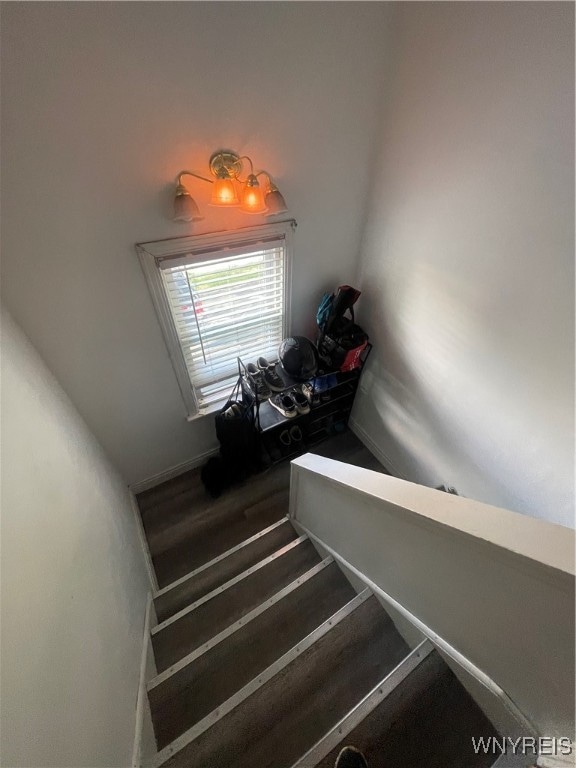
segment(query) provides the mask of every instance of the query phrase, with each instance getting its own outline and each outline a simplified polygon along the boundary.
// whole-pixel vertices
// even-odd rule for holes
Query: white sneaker
[[[359,750],[352,746],[348,746],[341,750],[338,756],[335,764],[335,768],[368,768],[366,760],[363,754]]]
[[[283,395],[277,395],[270,398],[269,401],[270,405],[280,412],[284,416],[287,418],[293,418],[298,415],[298,411],[296,403],[292,396],[288,394]]]
[[[302,394],[305,396],[309,403],[313,402],[312,401],[313,393],[313,386],[309,383],[305,383],[301,385]]]
[[[306,414],[310,412],[310,405],[308,400],[304,394],[300,390],[295,389],[290,392],[290,395],[294,400],[299,414]]]

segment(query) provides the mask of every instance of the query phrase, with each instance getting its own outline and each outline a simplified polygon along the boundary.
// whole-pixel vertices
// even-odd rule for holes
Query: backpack
[[[316,318],[320,333],[317,345],[320,357],[326,366],[332,370],[349,371],[361,367],[363,353],[368,345],[368,336],[355,321],[353,305],[360,295],[360,291],[348,285],[341,285],[334,294],[324,294],[319,305]],[[346,316],[347,311],[350,316]]]

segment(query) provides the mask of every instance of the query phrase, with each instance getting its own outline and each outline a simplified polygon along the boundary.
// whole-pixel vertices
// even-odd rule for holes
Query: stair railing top
[[[397,609],[484,687],[510,701],[537,734],[574,738],[574,692],[575,534],[572,529],[308,453],[291,463],[290,515],[295,525],[336,558],[342,567],[376,591],[392,607]]]
[[[568,574],[576,575],[575,533],[573,529],[506,509],[493,506],[460,496],[450,494],[373,471],[312,454],[305,454],[292,462],[292,484],[301,471],[313,473],[335,484],[381,501],[391,509],[395,507],[404,514],[412,513],[430,521],[483,540],[496,546]],[[291,507],[291,516],[297,518],[296,510]]]

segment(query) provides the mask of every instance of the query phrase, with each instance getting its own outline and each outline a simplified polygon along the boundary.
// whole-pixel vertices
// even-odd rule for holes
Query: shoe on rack
[[[290,433],[288,430],[284,430],[280,433],[279,438],[279,440],[282,445],[286,447],[290,446],[291,442],[291,438]]]
[[[309,403],[313,402],[312,401],[314,388],[313,388],[312,384],[308,383],[302,383],[301,388],[302,394],[305,396]]]
[[[285,382],[283,380],[276,371],[276,363],[269,363],[267,359],[263,357],[259,357],[257,361],[257,366],[270,390],[274,392],[280,392],[286,388]]]
[[[275,367],[275,363],[270,363],[265,357],[259,356],[256,363],[258,369],[263,372],[271,368],[274,369]]]
[[[301,389],[303,394],[308,400],[311,406],[319,405],[321,401],[320,396],[311,383],[308,382],[301,385]]]
[[[342,749],[337,758],[334,768],[369,768],[365,758],[359,750],[352,746],[347,746]]]
[[[285,428],[280,434],[278,438],[281,455],[285,457],[289,455],[292,451],[292,441],[289,430]]]
[[[298,442],[302,441],[303,437],[301,429],[298,425],[295,425],[290,428],[289,433],[291,438],[293,442]]]
[[[248,363],[246,366],[246,371],[249,385],[252,391],[256,396],[259,402],[262,402],[270,398],[271,393],[266,383],[262,372],[258,369],[254,363]]]
[[[288,430],[283,430],[280,434],[279,436],[279,440],[281,444],[285,447],[289,447],[291,444],[291,438],[290,433]]]
[[[302,431],[298,425],[294,425],[290,428],[289,433],[292,442],[294,445],[296,451],[302,451],[304,447],[303,439],[303,435]]]
[[[299,414],[306,414],[310,412],[310,405],[308,400],[304,394],[299,390],[295,389],[290,392],[290,395],[294,400]]]
[[[298,415],[297,405],[293,398],[288,394],[283,395],[276,395],[270,398],[269,401],[270,405],[280,412],[281,414],[287,418],[293,418]]]

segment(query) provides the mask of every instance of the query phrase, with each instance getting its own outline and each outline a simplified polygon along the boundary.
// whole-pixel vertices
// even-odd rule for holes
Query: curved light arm
[[[254,170],[253,163],[250,157],[248,156],[240,156],[242,157],[238,157],[239,161],[247,160],[249,162],[250,166],[250,175],[254,175]],[[238,178],[240,177],[237,177],[240,182],[242,180]]]
[[[250,172],[252,175],[254,171],[253,168],[253,164],[251,158],[248,156],[242,156],[238,159],[241,161],[244,160],[248,160],[248,161],[250,165]]]
[[[209,179],[189,170],[184,170],[179,172],[177,178],[177,182],[178,186],[182,186],[181,177],[184,175],[190,175],[194,177],[202,180],[212,184],[213,180]]]
[[[267,171],[263,170],[260,170],[256,175],[256,176],[265,175],[267,179],[270,191],[278,191],[278,189],[274,183],[270,175]]]

